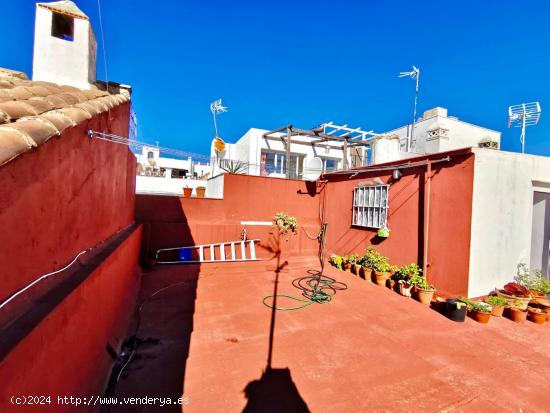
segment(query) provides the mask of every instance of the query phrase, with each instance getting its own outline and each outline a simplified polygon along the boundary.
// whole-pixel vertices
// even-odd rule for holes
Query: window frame
[[[359,185],[354,188],[352,204],[352,226],[362,228],[380,229],[387,226],[387,215],[389,207],[389,194],[390,184],[377,184],[375,185]]]

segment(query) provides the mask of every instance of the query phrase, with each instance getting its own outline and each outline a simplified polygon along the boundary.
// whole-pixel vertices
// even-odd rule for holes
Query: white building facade
[[[189,188],[206,187],[211,168],[209,162],[196,162],[192,158],[184,159],[179,159],[164,157],[161,156],[160,149],[154,146],[142,146],[142,152],[136,155],[137,162],[136,193],[141,194],[162,194],[181,195],[184,188]]]
[[[226,143],[224,153],[218,154],[215,149],[213,141],[211,149],[212,167],[212,176],[216,176],[225,172],[224,168],[240,165],[242,169],[238,172],[257,176],[286,177],[286,163],[287,158],[286,145],[284,141],[285,133],[275,133],[270,136],[282,138],[278,140],[271,140],[263,137],[267,130],[251,128],[235,143]],[[335,147],[336,143],[331,141],[331,145],[314,145],[291,144],[290,155],[290,179],[302,179],[304,168],[304,158],[309,157],[319,157],[322,161],[324,171],[329,171],[341,168],[343,160],[343,150]],[[292,136],[292,141],[311,142],[311,138],[303,136]],[[354,160],[350,159],[350,165],[354,164]]]
[[[500,132],[465,122],[453,116],[449,116],[446,108],[438,107],[425,111],[423,115],[414,125],[414,135],[412,131],[412,125],[410,124],[381,134],[379,138],[374,139],[372,147],[372,163],[377,164],[416,156],[453,150],[468,147],[489,147],[495,149],[500,147]],[[407,142],[410,138],[412,147],[407,152]]]
[[[89,18],[71,1],[65,0],[47,3],[37,3],[36,8],[34,45],[33,68],[33,80],[53,82],[62,85],[68,85],[83,89],[91,89],[96,80],[97,43]]]
[[[473,150],[475,157],[472,204],[469,286],[468,296],[473,297],[484,295],[495,288],[501,288],[517,274],[518,264],[525,263],[530,267],[531,271],[540,270],[546,278],[550,278],[550,157],[538,156],[478,148]]]

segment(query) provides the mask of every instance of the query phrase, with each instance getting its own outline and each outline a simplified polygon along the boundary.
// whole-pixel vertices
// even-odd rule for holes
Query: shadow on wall
[[[292,379],[289,368],[279,369],[272,368],[272,363],[273,345],[275,330],[277,298],[279,279],[279,275],[282,269],[288,265],[288,261],[281,262],[282,249],[281,246],[281,236],[279,232],[271,235],[267,243],[260,245],[260,247],[273,254],[272,259],[276,261],[276,266],[274,272],[274,285],[268,346],[268,353],[266,367],[260,379],[249,382],[244,389],[245,396],[248,401],[242,413],[294,413],[309,412],[307,405],[300,395],[298,390]]]
[[[107,394],[111,396],[126,397],[156,397],[176,399],[182,397],[184,386],[185,371],[190,345],[200,264],[175,264],[169,265],[157,264],[152,261],[156,251],[147,249],[147,230],[157,230],[155,222],[144,222],[142,253],[142,261],[150,265],[143,274],[138,313],[135,318],[133,333],[126,341],[126,357],[121,357],[117,368],[113,370],[110,387]],[[171,236],[170,242],[177,242],[165,247],[173,247],[193,244],[193,238],[178,197],[161,197],[163,206],[177,229]],[[166,405],[160,408],[163,412],[181,412],[182,405]],[[117,406],[110,411],[117,412],[136,411],[123,406]]]

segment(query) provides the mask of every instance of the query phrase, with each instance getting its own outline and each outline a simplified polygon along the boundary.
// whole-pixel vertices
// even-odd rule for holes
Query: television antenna
[[[521,127],[522,129],[520,138],[522,149],[522,153],[525,153],[525,149],[526,127],[536,125],[539,121],[541,114],[541,107],[539,102],[532,102],[530,103],[525,103],[509,106],[508,127]]]
[[[216,117],[217,114],[224,113],[228,111],[228,108],[223,106],[222,103],[222,99],[220,98],[210,103],[210,109],[213,115],[214,126],[215,132],[215,138],[219,136],[218,135]]]
[[[412,71],[406,72],[400,72],[398,78],[408,77],[416,80],[415,97],[414,103],[413,118],[412,128],[410,136],[407,140],[407,152],[411,151],[411,143],[414,139],[414,133],[416,117],[419,86],[420,69],[413,65]]]

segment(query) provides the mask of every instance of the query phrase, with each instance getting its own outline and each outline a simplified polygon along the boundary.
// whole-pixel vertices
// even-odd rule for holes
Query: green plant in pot
[[[337,268],[341,270],[343,269],[343,257],[333,254],[330,259],[331,264],[335,266]]]
[[[472,318],[478,322],[483,324],[487,324],[490,319],[492,308],[488,303],[472,301],[469,306],[469,311]]]
[[[399,267],[394,274],[393,277],[397,282],[399,286],[399,290],[400,294],[407,297],[411,297],[411,290],[413,286],[410,282],[410,278],[414,276],[418,276],[421,274],[421,270],[416,263],[412,263]]]
[[[364,256],[361,259],[362,266],[369,269],[374,270],[376,265],[384,263],[388,264],[388,258],[384,256],[379,252],[371,246],[366,248]]]
[[[513,303],[507,308],[508,310],[508,314],[511,320],[517,323],[522,323],[526,320],[528,313],[526,309],[523,309],[523,302],[519,299],[515,299]]]
[[[376,284],[380,286],[385,286],[387,280],[390,279],[392,266],[388,262],[380,261],[374,265],[373,271]]]
[[[348,262],[350,267],[350,271],[355,274],[358,274],[359,270],[358,272],[357,263],[358,257],[356,254],[352,254],[346,258]]]
[[[409,282],[414,288],[417,297],[420,302],[424,304],[429,305],[432,299],[435,292],[435,287],[429,284],[424,276],[419,275],[414,275],[410,277]]]
[[[296,217],[290,216],[283,212],[278,212],[273,219],[273,226],[278,229],[279,233],[282,235],[293,234],[297,234],[297,222]],[[285,240],[288,241],[288,236]]]
[[[504,309],[507,304],[507,302],[504,298],[497,296],[490,296],[485,299],[485,302],[492,306],[492,311],[491,313],[493,316],[500,317],[503,315]]]

